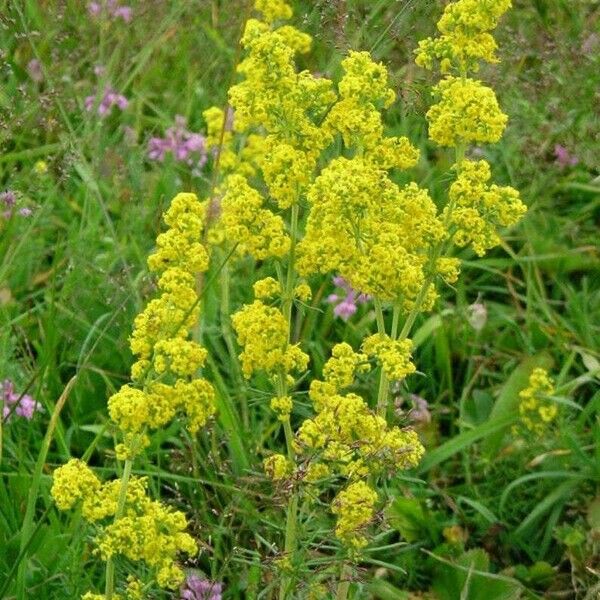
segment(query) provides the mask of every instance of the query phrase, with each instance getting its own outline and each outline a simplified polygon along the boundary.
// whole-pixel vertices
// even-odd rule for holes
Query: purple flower
[[[562,168],[570,166],[574,166],[578,164],[579,160],[575,155],[571,155],[569,151],[563,146],[557,143],[554,148],[554,154],[556,159],[556,163]]]
[[[357,312],[357,304],[363,304],[370,300],[369,296],[358,292],[352,288],[348,282],[341,276],[335,276],[333,280],[334,285],[344,291],[341,295],[336,293],[329,295],[327,299],[328,303],[335,305],[333,311],[335,316],[341,318],[346,321]]]
[[[102,117],[108,114],[114,105],[122,111],[128,107],[129,102],[125,96],[116,92],[113,88],[107,87],[98,105],[97,109],[98,115]],[[96,95],[91,95],[86,97],[84,101],[85,108],[89,113],[93,110],[97,100]]]
[[[162,162],[168,153],[171,153],[176,160],[199,169],[207,162],[206,142],[205,137],[201,134],[192,132],[187,129],[185,117],[180,116],[176,116],[175,121],[175,125],[166,130],[164,138],[156,137],[151,138],[148,142],[148,159]]]
[[[31,420],[35,412],[41,412],[42,408],[41,404],[37,402],[30,396],[26,394],[19,394],[15,392],[14,385],[10,380],[6,379],[0,385],[0,401],[2,404],[2,412],[3,420],[6,421],[15,415]]]
[[[15,192],[8,190],[0,193],[0,203],[4,204],[5,208],[13,208],[16,203],[16,196]]]
[[[43,74],[40,61],[36,59],[31,59],[27,65],[27,70],[29,75],[31,79],[37,83],[40,83],[43,79]]]
[[[181,600],[221,600],[222,596],[222,584],[205,579],[193,574],[188,576],[187,580],[181,590]]]
[[[96,18],[101,16],[104,12],[109,18],[114,19],[121,18],[124,22],[129,23],[133,17],[132,7],[119,5],[118,0],[105,0],[102,2],[97,2],[95,1],[88,3],[88,11],[91,16]]]

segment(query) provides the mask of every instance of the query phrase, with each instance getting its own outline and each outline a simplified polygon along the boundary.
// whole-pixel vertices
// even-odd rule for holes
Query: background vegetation
[[[428,401],[432,421],[419,424],[428,452],[418,471],[389,483],[398,498],[381,516],[387,532],[373,542],[354,588],[358,598],[405,598],[410,593],[435,593],[437,598],[597,598],[600,593],[600,429],[598,425],[600,357],[599,148],[600,5],[594,0],[517,0],[498,31],[502,63],[483,75],[493,83],[510,122],[503,141],[485,154],[495,169],[496,181],[518,187],[530,211],[520,226],[511,231],[504,247],[476,261],[465,253],[463,277],[416,330],[417,362],[423,376],[411,378],[411,392]],[[0,597],[14,597],[13,581],[19,562],[26,561],[28,598],[76,598],[101,578],[80,518],[57,513],[49,497],[50,472],[71,456],[85,456],[99,472],[112,469],[111,432],[107,427],[106,398],[126,380],[131,359],[127,342],[133,318],[154,290],[144,262],[160,226],[160,214],[178,190],[206,193],[211,175],[168,156],[162,163],[148,157],[148,140],[172,127],[180,114],[191,132],[203,132],[202,111],[213,104],[222,105],[236,59],[237,40],[246,9],[242,0],[132,1],[132,19],[96,20],[80,1],[0,1],[0,188],[15,192],[21,214],[0,216],[0,376],[40,402],[44,410],[31,420],[13,419],[3,424],[0,489]],[[219,390],[220,408],[216,425],[193,441],[172,428],[157,435],[139,472],[153,473],[153,491],[186,510],[205,552],[194,566],[225,585],[225,598],[269,597],[270,569],[278,550],[258,532],[271,518],[271,508],[281,502],[259,471],[263,443],[271,435],[268,411],[234,369],[221,334],[218,273],[214,273],[215,293],[204,314],[213,380]],[[368,49],[389,67],[400,99],[387,115],[391,133],[408,135],[422,150],[422,159],[411,175],[434,194],[441,191],[452,158],[427,145],[424,114],[429,106],[430,75],[412,63],[417,41],[432,32],[441,4],[426,0],[317,0],[296,2],[296,22],[315,37],[315,47],[303,66],[314,72],[334,73],[346,48]],[[501,431],[533,366],[549,367],[564,399],[557,425],[541,440],[504,437]],[[310,352],[317,372],[335,341],[358,342],[375,321],[367,303],[345,324],[323,299],[312,317]],[[246,261],[230,267],[232,307],[250,298],[255,266]],[[101,118],[84,100],[109,86],[129,101]],[[75,376],[47,453],[44,438],[54,406]],[[335,286],[323,278],[318,296],[325,299]],[[409,398],[398,399],[398,410],[410,410]],[[313,547],[306,557],[318,564],[319,549]]]

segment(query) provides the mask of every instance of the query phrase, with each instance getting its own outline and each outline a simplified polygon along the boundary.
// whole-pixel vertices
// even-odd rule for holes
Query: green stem
[[[340,575],[339,582],[337,587],[336,600],[347,600],[351,582],[351,578],[352,572],[351,567],[348,563],[344,562],[341,567],[340,571]]]
[[[299,207],[297,203],[292,206],[290,231],[291,243],[289,259],[283,295],[282,311],[288,326],[288,344],[291,340],[293,295],[295,280],[295,272],[294,268],[299,215]],[[292,490],[291,496],[288,502],[286,514],[286,528],[284,548],[286,557],[293,566],[297,543],[297,527],[298,495]],[[295,454],[293,446],[293,433],[289,417],[284,422],[284,431],[288,456],[291,461],[295,463]],[[288,597],[288,593],[294,585],[289,576],[283,576],[280,583],[279,599],[284,600]],[[286,374],[282,373],[279,379],[279,392],[282,396],[287,394],[287,387]]]
[[[117,504],[117,506],[114,518],[114,522],[117,522],[123,515],[126,503],[128,483],[131,476],[133,463],[131,459],[125,460],[125,462]],[[112,555],[107,558],[106,569],[105,600],[112,600],[114,593],[114,581],[115,567]]]
[[[384,416],[387,409],[389,386],[389,382],[382,366],[380,373],[377,401],[377,413],[382,416]],[[383,313],[382,303],[379,299],[375,298],[374,303],[376,311],[376,317],[378,330],[379,334],[384,335],[386,334],[385,323]]]

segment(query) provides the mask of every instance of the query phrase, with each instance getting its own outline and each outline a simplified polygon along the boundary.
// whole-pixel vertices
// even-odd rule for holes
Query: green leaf
[[[387,516],[391,524],[402,536],[407,542],[413,542],[428,537],[428,521],[424,510],[420,502],[416,498],[397,497],[390,506],[387,511]]]
[[[497,432],[502,431],[514,423],[516,419],[511,414],[502,418],[487,422],[469,431],[464,432],[458,435],[431,451],[427,451],[417,471],[419,474],[423,474],[439,464],[463,450],[475,442],[483,438],[487,438]]]

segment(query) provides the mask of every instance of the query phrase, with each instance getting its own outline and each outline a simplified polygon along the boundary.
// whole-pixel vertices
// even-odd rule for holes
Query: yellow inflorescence
[[[375,512],[375,507],[378,497],[376,492],[363,481],[359,481],[351,484],[339,493],[334,500],[332,510],[337,517],[336,536],[345,544],[354,549],[358,550],[367,544],[367,539],[364,534],[364,530],[374,518]]]
[[[298,246],[298,269],[303,274],[337,272],[355,289],[386,300],[397,300],[407,311],[411,308],[426,278],[427,253],[432,243],[444,237],[444,230],[436,212],[436,207],[426,191],[413,184],[400,188],[388,178],[386,170],[358,155],[354,159],[339,158],[332,161],[317,178],[308,193],[311,209],[307,223],[306,234]],[[429,305],[435,297],[432,289],[425,303]]]
[[[98,525],[96,541],[98,550],[104,560],[119,554],[135,561],[142,561],[157,571],[157,583],[162,587],[174,589],[183,581],[184,572],[174,563],[179,552],[193,556],[197,551],[196,543],[185,531],[187,524],[184,514],[173,510],[159,502],[151,500],[147,495],[147,479],[132,477],[129,482],[121,516],[109,524],[106,519],[114,517],[117,511],[121,489],[120,479],[102,483],[82,461],[73,459],[55,471],[51,493],[60,510],[68,510],[81,501],[83,518]]]
[[[401,340],[395,340],[384,334],[374,334],[364,340],[362,348],[365,353],[369,356],[376,357],[381,364],[384,371],[390,381],[397,381],[403,379],[408,375],[415,372],[416,369],[411,360],[412,343],[409,339]]]
[[[121,433],[121,442],[116,445],[115,454],[119,460],[132,460],[150,443],[148,432],[166,425],[179,414],[186,418],[188,430],[193,434],[198,431],[215,411],[214,390],[209,382],[197,375],[206,360],[207,352],[201,345],[189,338],[199,318],[199,299],[196,289],[196,277],[208,269],[208,253],[202,242],[206,216],[206,203],[201,203],[194,194],[178,194],[163,217],[169,229],[157,238],[156,251],[147,259],[150,270],[159,274],[159,297],[150,301],[142,313],[136,317],[130,343],[132,352],[138,359],[132,368],[132,383],[123,386],[108,401],[109,416]],[[83,518],[98,524],[97,551],[105,561],[119,554],[135,561],[142,561],[153,569],[158,586],[174,589],[183,581],[184,573],[175,562],[178,553],[193,554],[197,551],[196,543],[185,531],[187,524],[185,515],[147,497],[146,480],[132,477],[127,481],[118,480],[102,483],[83,462],[74,459],[55,471],[52,494],[58,507],[65,511],[81,500]],[[141,597],[141,583],[130,582],[125,597],[132,600]]]
[[[237,245],[237,249],[240,254],[249,254],[259,261],[271,257],[282,257],[289,251],[290,242],[283,219],[264,207],[264,201],[259,192],[250,186],[246,178],[241,175],[236,174],[228,177],[225,183],[225,193],[222,199],[221,206],[222,210],[221,221],[227,239],[232,243]]]
[[[232,316],[232,323],[243,351],[240,356],[244,375],[248,378],[256,371],[262,370],[273,376],[295,372],[302,372],[306,370],[309,358],[298,346],[288,344],[288,323],[279,309],[265,305],[261,301],[257,300],[246,306]]]
[[[256,282],[253,286],[254,295],[257,299],[264,300],[276,297],[280,295],[282,291],[280,283],[272,277],[266,277]]]
[[[500,243],[500,237],[497,230],[499,226],[509,226],[518,222],[526,212],[526,208],[520,199],[519,192],[511,187],[503,187],[487,184],[491,177],[490,165],[485,161],[473,161],[465,160],[457,167],[458,175],[450,187],[449,195],[450,204],[445,211],[451,226],[454,230],[454,241],[459,247],[471,244],[476,253],[481,256],[489,249]]]
[[[528,387],[521,391],[519,395],[520,399],[519,412],[522,427],[531,432],[537,435],[541,435],[558,414],[558,405],[552,401],[551,396],[555,394],[554,383],[544,368],[535,368],[530,376]]]
[[[293,13],[292,9],[286,1],[282,0],[255,0],[254,6],[256,10],[260,11],[263,15],[264,20],[269,23],[279,19],[290,19]]]
[[[292,411],[293,405],[293,399],[289,396],[279,396],[273,398],[270,403],[271,409],[277,413],[280,420],[285,421],[288,419]]]
[[[264,459],[263,464],[264,472],[274,481],[279,481],[288,477],[293,473],[294,467],[293,463],[288,458],[281,454],[275,454]]]
[[[420,42],[416,62],[423,67],[432,69],[435,62],[439,61],[441,72],[446,73],[454,69],[461,74],[468,70],[477,71],[480,60],[492,63],[499,61],[495,54],[497,46],[493,37],[489,32],[496,28],[499,19],[511,6],[511,0],[459,0],[459,1],[448,4],[438,24],[441,35],[435,38],[428,38]]]
[[[429,125],[429,135],[432,140],[441,146],[455,146],[474,142],[483,143],[494,143],[500,141],[507,122],[507,116],[503,113],[498,105],[494,91],[474,79],[448,77],[439,83],[433,91],[439,96],[439,102],[430,108],[427,114]]]
[[[355,375],[369,369],[365,355],[353,352],[349,344],[339,344],[332,350],[332,357],[324,367],[324,381],[313,380],[309,394],[317,413],[315,417],[304,421],[296,434],[297,451],[317,458],[318,462],[326,462],[346,477],[355,478],[382,471],[409,468],[417,464],[423,453],[423,448],[414,431],[389,426],[384,418],[373,413],[363,399],[355,393],[340,393],[353,383]]]

